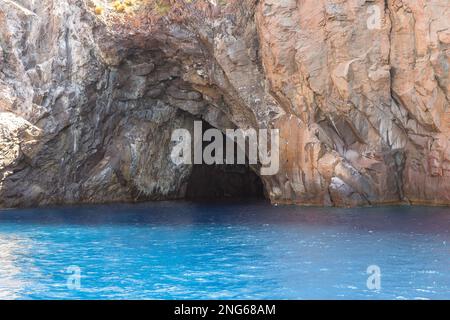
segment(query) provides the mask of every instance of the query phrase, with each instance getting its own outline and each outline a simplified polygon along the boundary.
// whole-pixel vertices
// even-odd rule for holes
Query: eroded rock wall
[[[216,128],[276,128],[280,130],[280,171],[275,176],[262,176],[266,194],[273,203],[349,206],[393,203],[450,204],[450,111],[449,107],[450,7],[448,0],[371,0],[311,0],[165,1],[164,14],[146,1],[135,1],[136,10],[119,13],[107,7],[101,14],[94,14],[96,1],[68,0],[18,1],[0,0],[0,206],[15,206],[183,198],[192,167],[174,165],[170,160],[170,136],[174,128],[192,129],[194,119],[202,118]]]
[[[54,204],[129,201],[144,199],[168,199],[182,197],[182,188],[189,176],[190,167],[177,167],[169,160],[171,131],[180,127],[192,128],[194,117],[159,98],[181,74],[179,66],[167,62],[158,48],[150,51],[127,51],[125,57],[113,52],[116,62],[108,61],[108,51],[103,52],[99,47],[102,42],[109,43],[103,23],[93,16],[84,1],[1,1],[0,29],[3,58],[1,66],[0,85],[2,89],[0,111],[1,149],[0,172],[0,206],[9,207]]]

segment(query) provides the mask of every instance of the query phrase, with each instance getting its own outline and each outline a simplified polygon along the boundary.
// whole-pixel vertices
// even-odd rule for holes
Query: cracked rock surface
[[[172,130],[183,127],[193,132],[193,120],[200,119],[219,129],[275,128],[280,130],[280,169],[277,175],[260,177],[267,197],[274,203],[291,203],[305,205],[348,206],[393,204],[450,205],[450,3],[446,0],[296,0],[164,1],[164,10],[148,1],[137,1],[123,13],[108,7],[96,15],[96,1],[76,0],[0,0],[0,207],[172,199],[184,198],[193,166],[173,164],[170,159]]]

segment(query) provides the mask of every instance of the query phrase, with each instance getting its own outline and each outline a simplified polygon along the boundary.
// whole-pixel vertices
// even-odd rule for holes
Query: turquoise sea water
[[[162,202],[148,204],[75,207],[47,209],[0,210],[0,299],[290,299],[450,299],[450,208],[395,207],[351,209],[303,208],[292,206],[273,207],[264,202],[242,203],[199,204],[183,202]],[[368,288],[368,266],[378,266],[380,271],[380,289]]]

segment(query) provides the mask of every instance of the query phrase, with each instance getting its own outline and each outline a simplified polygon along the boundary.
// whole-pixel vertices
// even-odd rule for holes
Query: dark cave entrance
[[[238,200],[249,199],[265,199],[263,182],[248,163],[248,159],[246,159],[246,164],[231,164],[217,164],[209,165],[205,164],[197,165],[193,165],[192,173],[188,181],[186,192],[186,199],[191,200],[221,200],[234,199]],[[203,120],[203,133],[207,130],[213,127]],[[210,143],[208,142],[203,142],[203,149]],[[226,138],[223,134],[224,144],[224,150]],[[234,145],[236,151],[236,141]]]

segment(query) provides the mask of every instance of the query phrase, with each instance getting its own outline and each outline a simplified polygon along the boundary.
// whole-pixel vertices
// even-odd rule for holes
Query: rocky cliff
[[[130,0],[122,2],[75,0],[0,0],[0,207],[184,198],[193,167],[188,165],[176,165],[170,161],[171,133],[176,128],[192,129],[194,119],[201,119],[216,128],[276,128],[280,130],[280,171],[275,176],[261,176],[266,196],[274,203],[293,203],[305,205],[348,206],[400,203],[450,205],[450,4],[448,0],[251,0],[208,1]]]

